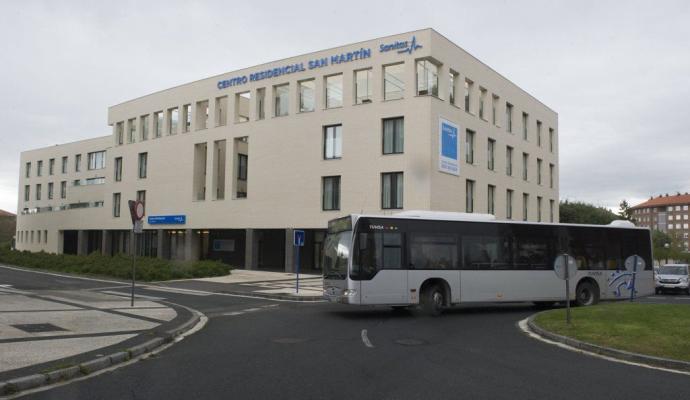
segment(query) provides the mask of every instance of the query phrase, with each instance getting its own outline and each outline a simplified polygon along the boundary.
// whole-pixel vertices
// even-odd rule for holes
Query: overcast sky
[[[206,77],[278,59],[391,34],[432,27],[559,113],[561,199],[580,200],[615,208],[623,197],[636,204],[654,194],[690,191],[690,2],[686,1],[430,1],[269,1],[148,1],[84,2],[23,0],[1,2],[0,13],[0,209],[16,211],[20,151],[109,134],[107,107],[142,95]]]

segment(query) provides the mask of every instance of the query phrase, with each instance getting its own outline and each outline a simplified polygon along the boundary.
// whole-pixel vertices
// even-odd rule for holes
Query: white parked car
[[[689,282],[690,278],[689,268],[688,264],[666,264],[657,269],[655,276],[655,292],[658,294],[666,290],[679,290],[683,291],[690,296],[690,286]]]

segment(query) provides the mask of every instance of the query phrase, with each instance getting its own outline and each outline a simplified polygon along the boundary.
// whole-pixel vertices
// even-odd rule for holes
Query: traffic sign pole
[[[571,323],[570,300],[569,297],[569,278],[570,280],[569,271],[569,257],[566,253],[564,256],[565,260],[565,283],[566,291],[565,295],[566,303],[566,321],[568,325]]]
[[[296,249],[297,254],[296,259],[296,293],[299,293],[299,284],[300,264],[300,246],[297,246]]]
[[[632,285],[630,291],[630,302],[634,301],[635,292],[636,276],[636,272],[638,261],[638,256],[635,254],[633,257],[632,279]]]
[[[131,307],[135,306],[134,305],[135,282],[135,272],[136,250],[136,234],[134,228],[132,230],[132,267],[131,274],[132,278],[131,285]]]
[[[294,230],[293,235],[293,244],[295,248],[296,253],[296,293],[299,293],[299,284],[300,262],[300,247],[304,246],[305,238],[305,231],[301,230]]]

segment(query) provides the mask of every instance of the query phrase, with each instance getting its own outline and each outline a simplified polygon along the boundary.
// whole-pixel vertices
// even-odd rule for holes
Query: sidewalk
[[[190,311],[180,307],[167,305],[146,299],[135,298],[135,306],[130,308],[130,298],[89,290],[56,291],[50,290],[24,291],[5,286],[0,288],[0,374],[0,383],[14,380],[29,376],[44,375],[46,382],[51,380],[49,373],[75,367],[79,373],[89,373],[90,362],[124,351],[126,360],[145,350],[137,347],[147,342],[147,351],[152,339],[162,338],[191,319],[193,315]],[[75,375],[59,375],[59,380]],[[107,366],[116,362],[108,359]]]
[[[318,301],[323,300],[323,280],[321,275],[311,274],[299,274],[299,293],[296,289],[296,274],[292,273],[254,270],[235,269],[227,276],[162,282],[158,284],[171,287],[252,296],[273,299],[301,301]]]

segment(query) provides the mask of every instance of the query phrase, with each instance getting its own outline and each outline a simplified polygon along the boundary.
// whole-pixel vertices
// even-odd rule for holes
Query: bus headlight
[[[347,289],[343,291],[343,296],[349,297],[354,296],[357,292],[357,290],[355,289]]]

